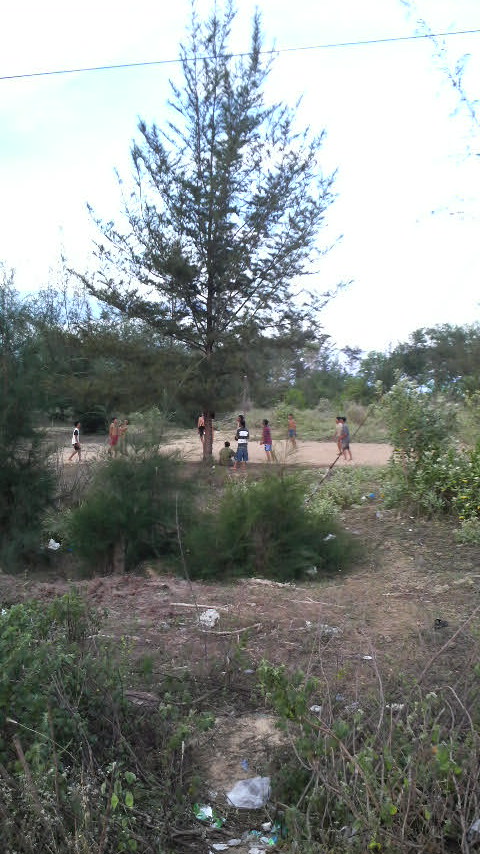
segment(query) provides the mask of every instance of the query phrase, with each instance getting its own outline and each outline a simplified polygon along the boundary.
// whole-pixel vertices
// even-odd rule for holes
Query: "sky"
[[[298,124],[325,131],[324,172],[336,170],[335,199],[319,238],[321,247],[334,247],[325,255],[317,278],[307,283],[321,294],[342,281],[350,283],[323,311],[323,326],[337,347],[359,347],[364,351],[389,349],[419,327],[447,323],[465,324],[480,320],[478,281],[480,266],[480,128],[444,72],[468,54],[463,86],[472,103],[480,94],[480,33],[445,37],[445,56],[439,58],[431,41],[425,39],[338,47],[319,46],[414,35],[419,32],[418,18],[424,19],[433,33],[480,28],[479,0],[418,0],[411,4],[394,0],[241,0],[230,47],[236,51],[248,49],[251,18],[256,5],[261,11],[266,48],[278,49],[268,84],[267,97],[293,104],[301,97]],[[179,66],[175,62],[149,67],[0,80],[0,261],[15,270],[17,289],[31,293],[55,278],[62,252],[74,268],[87,268],[95,231],[87,211],[87,202],[105,219],[116,219],[122,206],[115,169],[127,180],[131,172],[130,151],[140,117],[161,126],[168,117],[169,78],[178,80]],[[0,77],[90,66],[176,59],[190,16],[190,0],[167,4],[158,0],[85,0],[77,5],[60,0],[19,0],[14,4],[3,4],[0,14]],[[197,0],[200,16],[208,14],[213,3]]]

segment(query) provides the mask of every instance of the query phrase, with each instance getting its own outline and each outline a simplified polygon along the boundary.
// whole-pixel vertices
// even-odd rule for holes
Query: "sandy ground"
[[[337,455],[335,442],[298,441],[296,450],[292,449],[290,444],[283,440],[274,442],[274,449],[279,463],[291,465],[327,467],[335,460]],[[354,465],[384,466],[388,461],[393,449],[389,444],[362,443],[352,443],[351,447]],[[182,457],[189,462],[199,462],[202,457],[202,447],[196,432],[192,432],[191,436],[181,437],[164,445],[165,452],[179,451]],[[106,439],[100,441],[95,437],[82,439],[82,460],[92,460],[101,458],[107,454],[108,445]],[[258,441],[249,441],[249,461],[253,463],[266,463],[265,451]],[[231,434],[218,431],[215,435],[213,451],[216,461],[225,440],[230,440],[232,449],[236,450],[236,443]],[[71,452],[71,447],[67,445],[59,450],[61,460],[66,463]],[[341,458],[337,465],[347,465]],[[75,457],[71,464],[78,462]]]

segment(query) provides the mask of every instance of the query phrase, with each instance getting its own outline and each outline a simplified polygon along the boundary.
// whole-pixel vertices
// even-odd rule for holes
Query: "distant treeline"
[[[8,379],[20,373],[32,389],[27,398],[36,411],[51,419],[68,420],[79,417],[85,430],[104,429],[110,417],[160,405],[173,414],[177,423],[191,426],[201,405],[204,382],[202,356],[153,331],[146,324],[110,310],[95,311],[83,291],[49,288],[22,299],[14,289],[13,279],[4,276],[1,291],[2,372],[5,390]],[[296,409],[317,406],[320,401],[370,403],[379,380],[387,391],[400,375],[432,390],[461,398],[478,389],[480,370],[480,325],[459,326],[447,325],[413,331],[408,341],[387,352],[365,352],[350,346],[339,352],[327,334],[316,337],[293,323],[285,335],[271,339],[255,336],[218,349],[214,369],[218,411],[226,411],[250,401],[266,407],[283,400]]]

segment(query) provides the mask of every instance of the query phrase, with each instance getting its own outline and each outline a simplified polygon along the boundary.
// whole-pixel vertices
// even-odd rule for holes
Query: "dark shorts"
[[[202,437],[203,437],[205,433],[205,428],[204,426],[200,426],[199,428],[198,426],[198,432],[201,438]]]
[[[342,446],[342,450],[349,450],[350,446],[349,441],[342,441],[341,446]]]
[[[289,437],[291,438],[296,437],[296,430],[294,429],[289,429],[288,432]]]
[[[248,462],[248,448],[247,444],[242,444],[238,446],[236,457],[236,462]]]
[[[267,452],[271,452],[272,448],[272,444],[270,443],[265,443],[264,446],[265,451]]]
[[[80,445],[79,443],[75,443],[73,444],[73,448],[75,451],[79,451],[80,449]]]

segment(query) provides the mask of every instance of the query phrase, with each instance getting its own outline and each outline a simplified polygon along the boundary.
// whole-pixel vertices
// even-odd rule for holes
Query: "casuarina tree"
[[[188,43],[179,49],[183,84],[171,83],[170,115],[160,127],[139,122],[140,140],[133,145],[134,186],[125,203],[125,226],[97,221],[103,236],[95,247],[99,265],[94,277],[82,277],[91,294],[131,317],[140,318],[167,338],[199,354],[196,366],[201,380],[202,408],[207,413],[204,457],[212,453],[211,413],[219,404],[229,360],[248,347],[253,334],[274,337],[291,328],[292,318],[311,327],[324,300],[309,294],[299,284],[301,274],[312,273],[315,258],[321,254],[317,237],[332,197],[333,175],[323,176],[319,161],[323,135],[296,129],[296,111],[280,103],[265,105],[264,88],[271,64],[262,55],[259,16],[254,17],[249,55],[234,58],[227,49],[235,12],[230,4],[221,16],[215,11],[205,23],[193,16]]]

